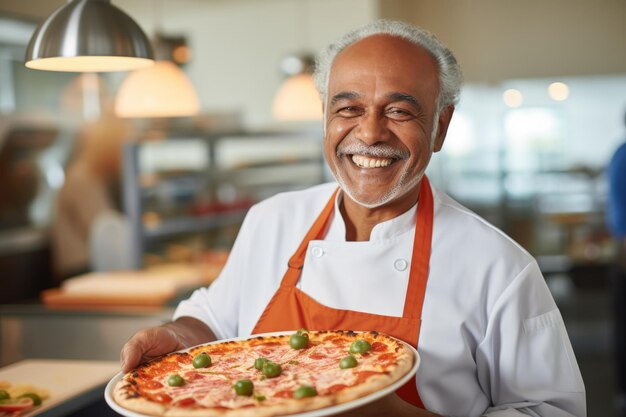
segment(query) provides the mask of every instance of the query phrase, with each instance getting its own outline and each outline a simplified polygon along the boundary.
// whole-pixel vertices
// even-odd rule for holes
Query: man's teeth
[[[387,158],[373,158],[354,154],[356,155],[352,155],[352,161],[358,166],[362,168],[371,168],[386,167],[390,165],[393,161],[393,159]]]

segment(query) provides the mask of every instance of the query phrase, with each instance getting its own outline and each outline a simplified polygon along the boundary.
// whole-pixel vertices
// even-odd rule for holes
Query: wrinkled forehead
[[[374,83],[383,83],[388,88],[395,88],[399,91],[417,89],[424,93],[438,94],[438,67],[436,61],[427,50],[409,41],[399,37],[388,35],[372,35],[356,42],[339,53],[333,62],[329,76],[328,92],[329,97],[336,92],[352,86],[361,84],[365,86]]]

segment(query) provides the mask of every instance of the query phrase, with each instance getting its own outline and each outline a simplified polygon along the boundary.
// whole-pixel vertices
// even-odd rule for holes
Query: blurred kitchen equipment
[[[90,262],[91,270],[96,272],[107,271],[125,270],[132,269],[130,233],[130,225],[127,218],[119,212],[111,210],[107,210],[97,215],[90,228],[89,236]]]

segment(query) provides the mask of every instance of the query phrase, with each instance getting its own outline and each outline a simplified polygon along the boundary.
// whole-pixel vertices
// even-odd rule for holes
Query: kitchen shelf
[[[219,239],[231,245],[232,227],[241,224],[249,207],[255,202],[281,191],[305,188],[325,181],[328,174],[324,166],[322,132],[314,130],[272,132],[274,131],[182,132],[173,134],[160,141],[140,141],[126,144],[123,151],[123,190],[124,210],[130,222],[132,268],[143,267],[144,255],[150,252],[150,248],[161,247],[176,239],[202,234],[217,236],[222,229],[227,237]]]
[[[153,241],[176,235],[196,233],[209,231],[222,226],[241,224],[247,212],[247,209],[235,211],[228,213],[213,214],[199,217],[199,216],[180,217],[163,221],[156,226],[146,226],[144,229],[144,237],[146,240]]]

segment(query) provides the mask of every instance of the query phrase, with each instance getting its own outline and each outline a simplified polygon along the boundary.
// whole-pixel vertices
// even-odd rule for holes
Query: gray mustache
[[[407,151],[394,148],[388,145],[382,144],[371,146],[369,146],[359,141],[344,145],[340,145],[337,149],[337,156],[341,157],[345,155],[356,154],[372,157],[400,159],[408,159],[409,155]]]

